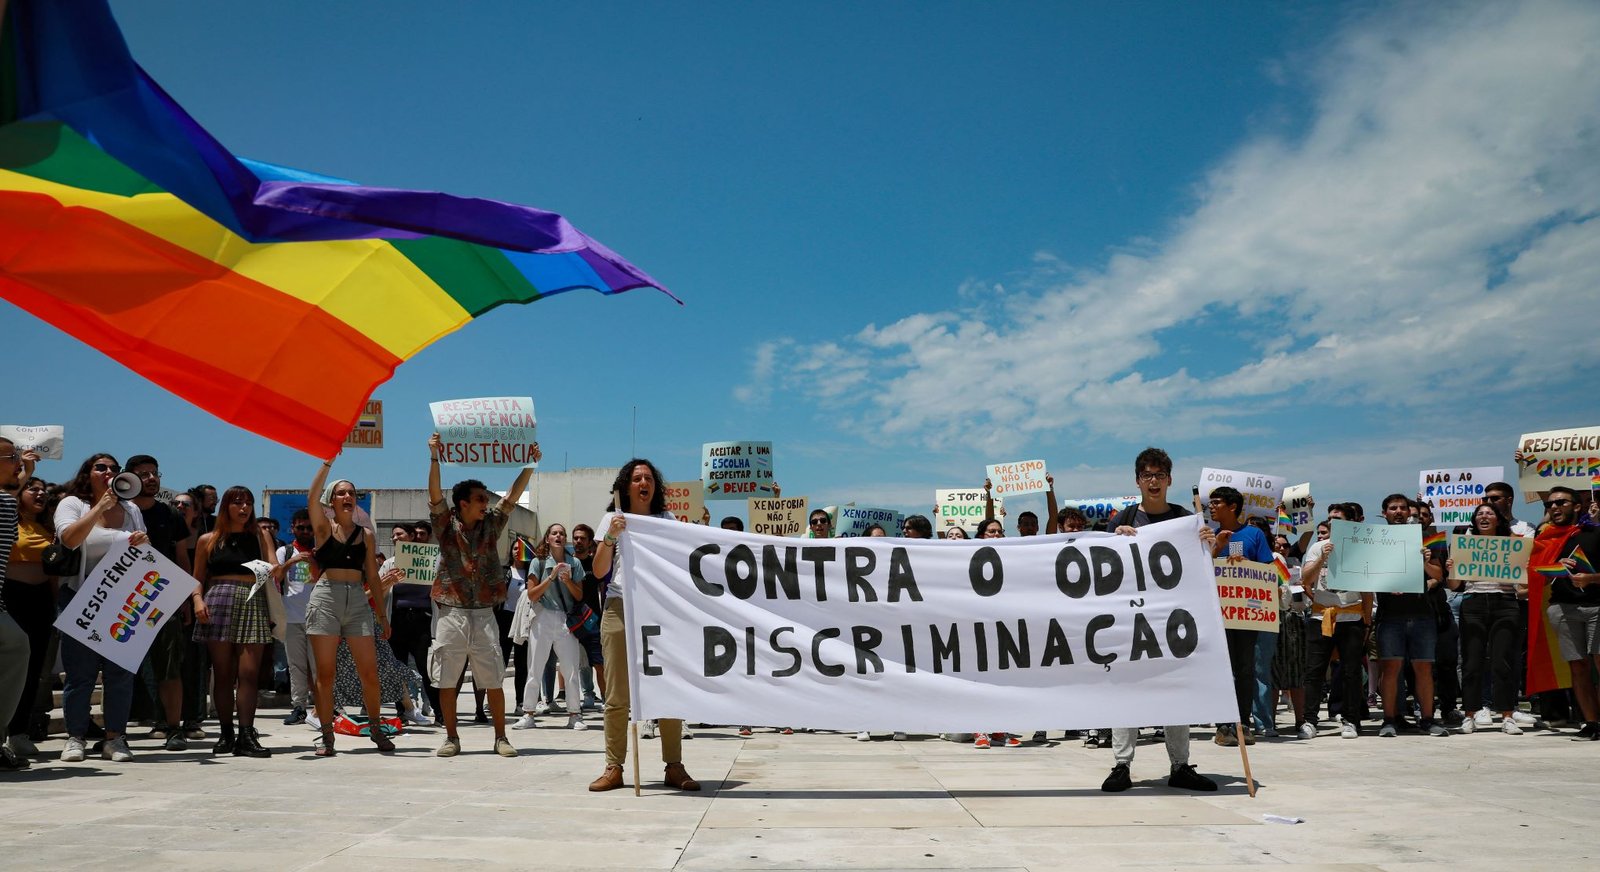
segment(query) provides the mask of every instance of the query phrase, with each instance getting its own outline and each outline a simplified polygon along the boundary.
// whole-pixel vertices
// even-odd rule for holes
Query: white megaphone
[[[141,479],[133,473],[124,471],[115,476],[111,483],[112,490],[119,499],[130,501],[141,494],[143,486]]]

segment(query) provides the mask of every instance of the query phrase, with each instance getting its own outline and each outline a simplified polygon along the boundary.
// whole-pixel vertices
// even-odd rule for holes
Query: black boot
[[[234,756],[239,756],[255,758],[267,758],[271,756],[271,751],[260,744],[258,735],[254,727],[241,727],[232,752]]]
[[[227,755],[235,753],[236,740],[233,726],[231,722],[222,722],[219,727],[219,736],[212,750],[213,755]]]

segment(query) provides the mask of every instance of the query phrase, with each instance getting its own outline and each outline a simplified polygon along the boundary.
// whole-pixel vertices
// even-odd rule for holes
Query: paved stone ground
[[[983,751],[930,738],[862,743],[836,733],[739,736],[733,728],[700,730],[684,749],[688,768],[705,786],[698,795],[664,789],[657,741],[643,740],[645,790],[589,794],[585,785],[602,770],[601,732],[548,728],[510,733],[523,756],[511,761],[494,756],[489,727],[463,727],[464,754],[451,760],[431,756],[443,731],[427,729],[400,736],[394,757],[382,757],[365,742],[341,736],[336,759],[313,759],[310,730],[280,726],[281,713],[262,712],[273,759],[211,758],[207,750],[166,753],[153,740],[136,740],[133,764],[56,762],[61,741],[47,743],[30,771],[0,775],[0,867],[20,869],[422,869],[439,860],[466,862],[474,869],[880,869],[1089,870],[1115,868],[1232,870],[1271,867],[1327,872],[1599,868],[1600,743],[1571,743],[1571,731],[1419,737],[1265,741],[1249,749],[1260,795],[1247,797],[1237,750],[1218,748],[1196,729],[1195,763],[1223,783],[1219,793],[1198,795],[1166,789],[1163,746],[1142,744],[1128,794],[1104,795],[1097,788],[1110,765],[1110,753],[1070,742]],[[1265,823],[1263,814],[1303,817],[1301,825]]]

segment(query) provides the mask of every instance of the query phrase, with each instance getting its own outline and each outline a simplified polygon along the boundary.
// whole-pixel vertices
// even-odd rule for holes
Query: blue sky
[[[687,305],[645,290],[607,299],[585,291],[489,314],[420,354],[383,387],[389,449],[349,453],[339,469],[365,486],[422,486],[430,399],[532,393],[549,468],[619,465],[636,445],[675,479],[695,476],[702,441],[771,439],[785,493],[926,512],[934,488],[979,485],[984,463],[1044,457],[1064,497],[1132,493],[1131,457],[1148,443],[1169,449],[1183,490],[1206,465],[1312,480],[1319,504],[1413,490],[1419,468],[1505,464],[1518,433],[1595,423],[1593,313],[1600,270],[1600,9],[1591,4],[1030,3],[618,4],[473,3],[468,14],[423,3],[113,3],[135,56],[189,111],[238,154],[375,184],[446,190],[551,208],[665,282]],[[15,367],[7,422],[67,424],[69,459],[93,450],[161,456],[168,482],[299,486],[316,461],[214,420],[5,303]]]

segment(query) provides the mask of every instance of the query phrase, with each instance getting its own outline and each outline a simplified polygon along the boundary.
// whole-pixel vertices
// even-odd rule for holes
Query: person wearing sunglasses
[[[310,558],[314,551],[313,530],[309,509],[297,509],[291,516],[291,540],[277,551],[278,562],[285,567],[283,599],[287,624],[283,641],[289,676],[291,711],[282,722],[288,726],[307,723],[307,712],[313,707],[313,658],[306,626],[308,605],[316,578],[315,564]]]
[[[61,580],[58,596],[58,608],[65,610],[83,583],[84,578],[112,548],[126,544],[141,545],[148,541],[142,514],[134,503],[118,498],[110,484],[121,468],[113,455],[95,454],[84,460],[56,510],[54,523],[60,544],[81,550],[78,574]],[[134,675],[82,643],[63,635],[59,649],[66,673],[62,704],[68,737],[60,758],[64,762],[82,762],[86,757],[92,695],[97,675],[103,678],[102,708],[105,734],[102,756],[116,763],[133,760],[125,735],[134,686]]]
[[[1558,486],[1547,492],[1544,502],[1547,521],[1537,533],[1530,566],[1549,566],[1557,560],[1567,569],[1567,575],[1544,577],[1549,594],[1544,616],[1554,628],[1562,659],[1566,661],[1571,671],[1572,691],[1584,722],[1575,739],[1600,742],[1600,704],[1591,675],[1591,669],[1600,665],[1600,574],[1584,570],[1574,555],[1580,548],[1591,566],[1600,562],[1600,530],[1579,524],[1577,494],[1569,488]]]

